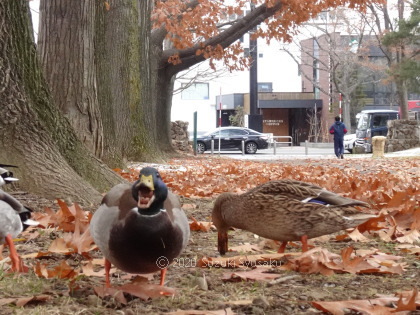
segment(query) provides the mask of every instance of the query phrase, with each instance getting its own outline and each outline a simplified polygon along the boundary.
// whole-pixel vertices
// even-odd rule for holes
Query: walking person
[[[335,155],[339,158],[343,159],[344,157],[344,136],[347,132],[345,125],[341,120],[339,116],[335,116],[335,123],[330,127],[329,131],[334,137],[334,147]]]

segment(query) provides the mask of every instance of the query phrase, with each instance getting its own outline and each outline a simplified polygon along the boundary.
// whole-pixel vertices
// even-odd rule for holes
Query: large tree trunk
[[[121,178],[101,163],[81,144],[66,118],[62,117],[61,113],[54,105],[38,63],[30,22],[28,3],[26,0],[2,0],[0,4],[0,140],[1,147],[0,160],[4,163],[11,163],[19,166],[20,185],[28,191],[42,195],[49,198],[62,198],[85,203],[91,203],[100,201],[101,195],[98,191],[104,192],[117,183],[122,182]]]
[[[153,119],[154,108],[149,96],[151,92],[149,60],[149,49],[151,0],[120,0],[118,1],[109,1],[109,9],[106,8],[102,2],[97,2],[96,53],[97,67],[98,93],[103,121],[105,138],[103,159],[109,166],[119,166],[128,159],[140,161],[161,161],[160,150],[154,136],[155,125]]]
[[[38,41],[38,50],[46,79],[50,88],[53,100],[70,122],[79,138],[90,151],[98,157],[101,157],[103,148],[103,132],[96,91],[96,84],[94,54],[95,6],[95,1],[80,1],[72,2],[65,0],[57,0],[53,1],[41,0],[40,5],[40,27]]]

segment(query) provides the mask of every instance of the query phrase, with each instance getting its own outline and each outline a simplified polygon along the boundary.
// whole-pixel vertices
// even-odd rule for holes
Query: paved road
[[[333,148],[307,148],[307,151],[304,146],[294,146],[292,147],[278,147],[275,155],[273,149],[260,150],[255,154],[250,155],[248,154],[244,154],[240,151],[221,151],[221,156],[239,159],[256,160],[264,160],[287,159],[336,159]],[[415,148],[409,150],[384,154],[387,157],[410,156],[420,158],[420,148]],[[344,157],[345,159],[350,158],[350,159],[359,158],[370,158],[373,154],[351,154],[346,151]],[[219,152],[215,150],[214,155],[218,157]],[[211,152],[206,152],[205,155],[211,155]]]

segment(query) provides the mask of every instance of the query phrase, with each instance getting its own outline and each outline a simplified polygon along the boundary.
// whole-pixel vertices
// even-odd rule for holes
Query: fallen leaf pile
[[[193,198],[207,198],[214,197],[223,192],[232,192],[240,194],[258,185],[272,180],[285,179],[293,179],[308,182],[322,187],[345,196],[367,202],[370,206],[372,212],[380,214],[379,218],[372,219],[363,224],[355,233],[341,236],[342,240],[347,237],[357,241],[367,240],[378,236],[385,241],[396,241],[400,243],[409,243],[420,242],[420,176],[418,160],[406,160],[407,167],[402,173],[399,159],[391,159],[383,160],[379,163],[372,159],[363,159],[357,160],[357,165],[351,168],[339,160],[328,167],[312,160],[307,163],[285,164],[279,163],[258,163],[250,161],[224,159],[220,158],[208,158],[184,160],[180,163],[176,160],[172,161],[172,167],[160,170],[164,180],[174,192],[183,196]],[[130,169],[129,173],[135,178],[138,174],[138,169]]]
[[[249,243],[229,248],[239,254],[229,257],[218,257],[200,256],[196,265],[189,268],[206,268],[211,272],[212,268],[227,268],[220,279],[225,282],[252,281],[272,282],[282,278],[285,271],[301,274],[319,274],[327,276],[344,273],[356,274],[403,275],[407,266],[402,256],[381,252],[377,249],[359,250],[343,245],[341,254],[332,253],[318,244],[327,241],[344,242],[349,240],[368,243],[378,239],[393,244],[395,249],[401,253],[420,258],[420,177],[418,160],[404,160],[404,171],[400,170],[399,160],[381,160],[381,164],[374,160],[362,159],[357,161],[357,165],[351,165],[339,160],[327,165],[316,161],[289,163],[265,163],[209,157],[170,161],[170,165],[159,169],[164,181],[172,191],[184,197],[186,201],[183,206],[189,218],[193,239],[194,233],[209,234],[208,239],[214,241],[215,228],[210,221],[199,221],[193,216],[198,206],[190,200],[215,198],[222,192],[242,193],[267,181],[288,178],[312,183],[351,198],[358,199],[369,203],[371,212],[379,215],[354,229],[346,231],[340,235],[323,237],[316,240],[316,247],[304,253],[293,252],[277,254],[278,243],[268,240],[259,240],[257,245]],[[79,276],[104,278],[103,260],[94,258],[93,251],[97,249],[89,233],[89,224],[92,214],[76,204],[70,206],[58,199],[58,212],[46,207],[44,212],[34,213],[34,219],[40,222],[40,227],[27,229],[22,235],[23,240],[34,240],[44,233],[48,233],[51,240],[42,250],[22,255],[23,260],[32,259],[33,270],[38,277],[68,279],[71,286],[75,285]],[[316,301],[311,304],[320,310],[334,314],[343,314],[349,310],[369,314],[387,314],[393,312],[416,310],[420,305],[420,298],[417,290],[400,293],[396,296],[384,296],[368,300],[330,301]],[[110,288],[94,287],[95,293],[102,298],[111,296],[123,305],[128,304],[125,293],[144,300],[174,294],[174,289],[148,283],[154,276],[136,278],[121,286]],[[47,301],[51,298],[48,294],[18,298],[0,299],[0,305],[11,304],[22,306],[28,303]],[[132,168],[128,170],[115,170],[130,182],[137,180],[139,168]],[[173,314],[187,314],[188,311],[178,311]]]
[[[318,301],[312,303],[315,307],[325,312],[329,312],[333,314],[344,314],[351,310],[365,314],[379,314],[383,315],[400,314],[396,312],[415,311],[420,305],[420,296],[417,289],[412,290],[414,291],[407,291],[396,294],[396,296],[383,296],[379,298],[366,300],[359,300],[337,301],[332,302]],[[396,307],[388,307],[391,305],[396,305]]]

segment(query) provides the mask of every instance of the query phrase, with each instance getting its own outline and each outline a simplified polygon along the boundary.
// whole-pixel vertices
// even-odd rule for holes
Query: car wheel
[[[257,145],[256,143],[251,141],[251,142],[246,143],[245,146],[245,153],[248,154],[255,154],[257,151]]]
[[[196,152],[199,154],[203,154],[205,152],[206,148],[205,149],[205,144],[201,142],[197,142],[196,148]]]
[[[353,151],[353,149],[346,149],[350,152],[348,153],[352,153]]]

